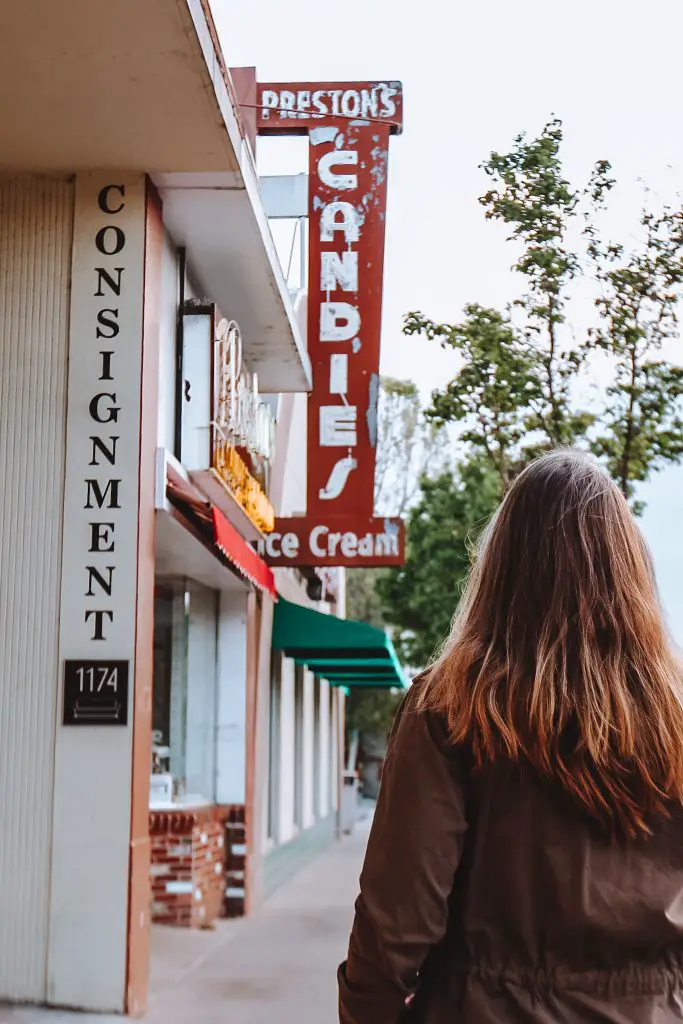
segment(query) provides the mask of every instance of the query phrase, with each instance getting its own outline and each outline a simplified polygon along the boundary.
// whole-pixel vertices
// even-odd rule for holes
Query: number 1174
[[[110,667],[98,666],[100,667],[79,668],[76,673],[78,679],[80,692],[93,694],[103,692],[103,690],[110,689],[116,692],[118,687],[118,669],[115,667]]]

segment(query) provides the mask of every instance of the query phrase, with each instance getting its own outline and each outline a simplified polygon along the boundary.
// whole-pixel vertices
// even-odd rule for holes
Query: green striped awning
[[[272,646],[336,686],[382,688],[406,688],[408,684],[391,640],[382,630],[362,622],[342,619],[280,599],[275,607]]]

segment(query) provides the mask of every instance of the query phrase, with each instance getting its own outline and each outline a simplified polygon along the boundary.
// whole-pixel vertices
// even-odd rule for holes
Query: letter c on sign
[[[281,533],[274,532],[267,535],[265,539],[265,546],[267,555],[272,558],[280,558],[280,550],[279,543],[281,539]]]
[[[339,174],[332,171],[332,167],[336,165],[351,165],[356,166],[358,162],[358,151],[339,151],[333,150],[323,155],[318,163],[318,171],[321,181],[330,188],[342,190],[352,190],[358,188],[358,174]]]
[[[325,547],[320,546],[319,541],[329,533],[327,526],[317,526],[311,531],[309,539],[309,544],[311,552],[315,557],[324,558],[328,555]]]
[[[113,191],[118,192],[122,199],[125,195],[125,185],[108,185],[101,189],[98,196],[98,206],[102,212],[113,215],[121,212],[125,205],[122,200],[116,208],[109,207],[109,193]]]

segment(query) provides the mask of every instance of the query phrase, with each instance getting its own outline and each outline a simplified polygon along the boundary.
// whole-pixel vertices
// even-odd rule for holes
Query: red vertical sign
[[[307,518],[279,522],[275,530],[301,537],[296,556],[279,558],[278,564],[325,564],[317,538],[321,529],[339,540],[336,552],[325,557],[344,559],[336,564],[394,564],[403,558],[403,523],[372,520],[377,437],[377,416],[389,138],[402,128],[402,91],[399,83],[259,85],[259,131],[263,134],[308,134],[310,142],[309,218],[308,348],[313,370],[313,389],[308,401],[308,441]],[[352,537],[391,538],[391,554],[384,552],[385,541],[367,542],[367,549]]]
[[[341,516],[372,517],[377,426],[382,292],[389,129],[386,125],[361,126],[345,123],[310,130],[309,295],[308,326],[309,352],[313,369],[313,388],[308,407],[308,515],[328,518]]]

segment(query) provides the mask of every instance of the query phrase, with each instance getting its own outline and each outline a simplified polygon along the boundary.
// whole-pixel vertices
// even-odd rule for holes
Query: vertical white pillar
[[[315,726],[314,719],[315,705],[314,696],[315,678],[307,668],[304,673],[304,718],[303,741],[304,745],[303,758],[303,828],[311,828],[315,823],[315,782],[316,778],[315,743]]]
[[[210,801],[215,801],[216,779],[216,736],[218,697],[217,660],[218,650],[217,593],[213,590],[189,584],[189,606],[187,700],[187,735],[185,775],[186,791],[188,796]]]
[[[282,667],[280,717],[280,771],[279,789],[280,811],[280,842],[288,842],[295,834],[294,812],[295,802],[295,664],[290,658],[284,658]]]
[[[246,722],[247,708],[247,609],[248,595],[246,591],[237,593],[221,592],[218,632],[218,694],[216,802],[223,805],[244,805],[246,800],[246,768],[247,746]]]
[[[319,793],[318,797],[319,817],[324,820],[330,812],[330,765],[331,761],[330,740],[330,684],[325,680],[320,681],[320,715],[319,730],[320,740]]]
[[[274,658],[271,649],[271,643],[274,601],[264,594],[259,614],[255,614],[252,595],[249,610],[249,622],[253,624],[255,634],[252,649],[254,661],[253,682],[254,690],[251,696],[251,704],[254,721],[254,734],[251,748],[248,752],[247,835],[249,854],[247,865],[247,907],[250,912],[260,906],[263,900],[263,861],[269,842],[269,820],[270,804],[273,794],[272,780],[275,772],[270,756],[272,707],[271,702],[271,685],[273,672],[277,673],[278,656]]]
[[[90,1010],[124,1012],[126,1004],[132,796],[133,732],[138,584],[138,552],[146,186],[144,175],[94,173],[77,176],[72,267],[60,634],[59,638],[60,678],[56,743],[48,970],[48,1002]]]
[[[340,700],[340,688],[332,688],[331,693],[331,710],[330,733],[331,750],[330,757],[330,799],[332,812],[338,810],[340,754]]]

